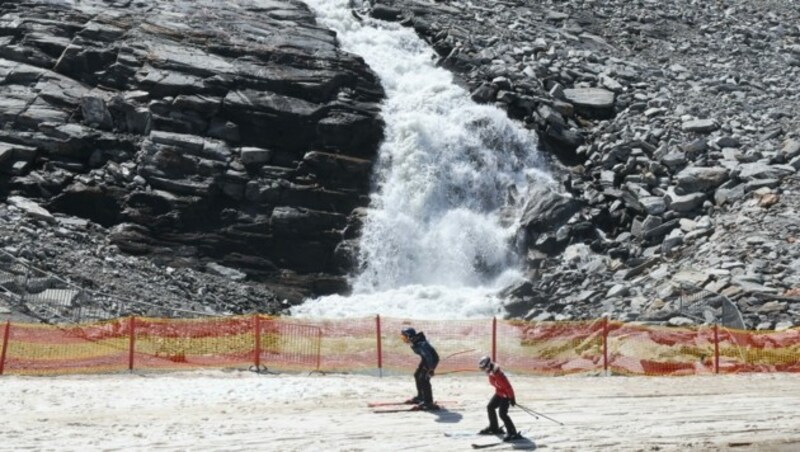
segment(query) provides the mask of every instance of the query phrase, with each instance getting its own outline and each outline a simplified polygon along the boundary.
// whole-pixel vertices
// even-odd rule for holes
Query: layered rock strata
[[[88,219],[108,229],[113,243],[125,252],[150,256],[167,265],[203,268],[208,261],[239,269],[252,279],[265,282],[290,300],[346,290],[344,261],[335,259],[336,247],[343,239],[354,209],[367,203],[371,163],[383,133],[378,104],[384,95],[377,79],[360,58],[340,50],[334,33],[318,26],[307,5],[295,0],[174,1],[166,2],[116,1],[39,1],[13,0],[0,3],[0,196],[19,196],[35,200],[50,211]]]

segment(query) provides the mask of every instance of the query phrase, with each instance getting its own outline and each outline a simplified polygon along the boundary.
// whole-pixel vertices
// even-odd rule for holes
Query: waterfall
[[[360,273],[352,279],[353,295],[312,299],[293,309],[293,314],[332,317],[375,314],[427,318],[458,318],[496,315],[501,309],[501,301],[493,293],[520,278],[513,242],[521,209],[520,198],[530,183],[553,183],[540,169],[536,135],[506,117],[506,113],[496,107],[474,104],[467,91],[455,84],[450,72],[435,66],[434,51],[408,27],[367,19],[360,23],[352,16],[347,0],[306,0],[318,17],[318,23],[336,31],[343,50],[359,55],[378,74],[387,96],[381,110],[386,128],[375,167],[373,191],[360,242]]]

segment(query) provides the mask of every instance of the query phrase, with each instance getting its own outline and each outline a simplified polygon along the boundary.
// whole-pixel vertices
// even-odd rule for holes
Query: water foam
[[[343,49],[361,56],[379,76],[387,95],[382,112],[386,127],[375,170],[375,188],[360,240],[360,273],[352,279],[353,296],[330,296],[308,301],[292,310],[292,314],[334,317],[379,314],[408,317],[451,318],[491,316],[501,311],[501,300],[493,294],[520,277],[512,244],[519,216],[518,195],[531,183],[551,183],[551,179],[541,171],[535,135],[508,119],[504,112],[494,107],[474,104],[465,90],[453,83],[452,74],[434,65],[434,51],[408,28],[367,19],[362,23],[353,18],[346,0],[307,0],[321,24],[337,31]]]

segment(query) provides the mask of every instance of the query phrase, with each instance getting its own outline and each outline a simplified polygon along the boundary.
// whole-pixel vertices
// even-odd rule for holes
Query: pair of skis
[[[499,441],[488,443],[474,443],[471,445],[473,449],[482,449],[491,448],[504,445],[514,447],[514,441],[520,440],[527,440],[522,435],[521,431],[518,437],[513,441],[508,442],[506,441]],[[473,432],[455,432],[453,433],[445,433],[445,436],[451,438],[461,438],[474,437],[480,435]]]
[[[366,405],[372,409],[373,413],[396,413],[420,411],[433,411],[442,409],[444,404],[451,405],[458,404],[454,401],[450,401],[436,402],[434,410],[425,410],[419,405],[412,401],[404,401],[400,402],[390,401],[382,401],[378,402],[371,402]],[[508,445],[513,447],[513,442],[498,441],[496,442],[479,444],[475,443],[471,444],[473,449],[483,449],[492,448],[497,446]],[[470,432],[461,432],[459,433],[444,433],[448,437],[471,437],[479,434]],[[518,440],[525,439],[520,433]]]
[[[435,411],[443,408],[443,404],[450,405],[457,404],[457,402],[451,401],[436,402],[433,409],[425,409],[418,404],[412,401],[394,402],[390,401],[388,402],[372,402],[368,403],[368,407],[371,408],[374,413],[394,413],[420,411]]]
[[[475,443],[471,444],[472,448],[475,449],[481,449],[492,448],[498,446],[502,446],[504,445],[513,447],[514,446],[514,442],[498,441],[498,442],[478,444]],[[520,440],[524,439],[523,437],[519,437]]]

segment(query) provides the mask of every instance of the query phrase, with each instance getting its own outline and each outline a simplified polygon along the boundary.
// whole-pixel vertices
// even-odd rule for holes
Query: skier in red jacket
[[[508,431],[502,441],[512,441],[521,438],[508,414],[509,405],[514,407],[516,404],[514,391],[507,378],[500,368],[487,356],[483,356],[479,362],[479,368],[488,374],[490,384],[495,388],[495,393],[488,404],[487,409],[490,425],[478,433],[482,435],[495,435],[503,433],[503,429],[498,426],[497,415],[495,411],[499,408],[499,415]]]

